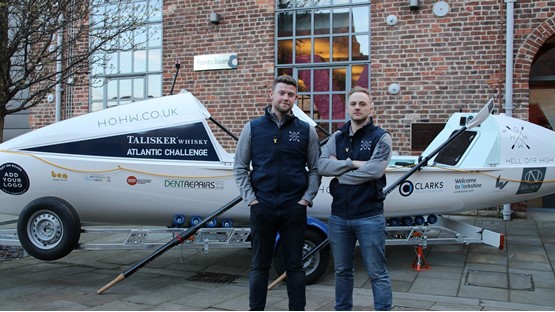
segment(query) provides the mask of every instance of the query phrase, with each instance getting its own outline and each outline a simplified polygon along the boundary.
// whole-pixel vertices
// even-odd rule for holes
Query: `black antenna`
[[[176,73],[175,73],[171,89],[169,94],[172,95],[173,95],[174,91],[174,88],[179,71],[180,67],[179,59],[177,60],[176,61],[175,67],[176,69]]]

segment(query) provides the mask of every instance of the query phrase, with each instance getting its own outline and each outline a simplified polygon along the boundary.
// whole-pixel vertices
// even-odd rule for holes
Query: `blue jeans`
[[[371,281],[375,310],[391,310],[392,304],[392,289],[388,271],[386,265],[385,249],[386,229],[385,217],[381,214],[375,216],[351,220],[331,215],[328,222],[329,234],[328,234],[335,265],[335,278],[336,310],[352,310],[353,302],[354,266],[354,249],[358,239],[363,261]]]
[[[305,273],[302,263],[302,254],[304,243],[305,229],[307,221],[307,210],[305,206],[296,203],[286,207],[273,207],[259,203],[251,207],[251,233],[252,261],[249,278],[249,302],[250,310],[264,311],[266,303],[269,272],[273,259],[276,234],[280,232],[280,244],[283,252],[275,256],[281,257],[286,269],[287,279],[287,289],[289,300],[289,310],[304,310],[306,304],[305,283]]]

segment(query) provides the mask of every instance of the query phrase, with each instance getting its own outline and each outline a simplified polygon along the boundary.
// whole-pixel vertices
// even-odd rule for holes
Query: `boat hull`
[[[2,196],[2,213],[18,215],[26,204],[35,199],[48,196],[58,197],[68,202],[76,211],[82,223],[98,223],[152,225],[171,226],[176,215],[183,215],[188,221],[193,217],[205,217],[239,195],[232,171],[232,163],[213,162],[145,161],[137,160],[125,162],[117,158],[77,157],[34,153],[19,152],[10,154],[11,173],[18,174],[14,182],[26,184],[19,187],[25,193]],[[385,200],[384,211],[386,217],[396,217],[435,214],[446,214],[464,210],[494,207],[510,201],[521,201],[555,192],[555,183],[542,183],[555,180],[554,167],[496,168],[479,168],[463,170],[437,166],[426,167],[410,176],[389,194]],[[329,218],[332,199],[329,193],[330,178],[324,178],[312,206],[308,211],[309,215],[322,220]],[[248,207],[242,201],[218,218],[232,220],[234,224],[248,225],[250,213]],[[405,175],[409,168],[392,166],[385,172],[389,185]]]

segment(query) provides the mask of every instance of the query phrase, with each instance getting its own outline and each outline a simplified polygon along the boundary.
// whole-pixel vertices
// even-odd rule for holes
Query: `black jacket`
[[[333,197],[332,208],[332,214],[347,219],[354,219],[372,216],[383,213],[383,202],[385,198],[383,190],[386,184],[386,178],[384,174],[379,180],[373,180],[357,185],[350,185],[340,184],[337,178],[332,179],[330,186],[330,192]],[[343,160],[347,159],[365,161],[370,159],[379,140],[385,134],[385,130],[378,127],[374,126],[372,121],[359,130],[351,137],[349,134],[350,120],[339,130],[340,132],[336,137],[336,154],[338,159]]]
[[[308,183],[308,175],[306,164],[310,126],[305,122],[292,115],[284,120],[280,128],[272,119],[270,114],[266,108],[266,115],[251,121],[251,159],[252,163],[251,182],[257,198],[261,202],[266,205],[273,206],[290,205],[300,200],[306,191]]]

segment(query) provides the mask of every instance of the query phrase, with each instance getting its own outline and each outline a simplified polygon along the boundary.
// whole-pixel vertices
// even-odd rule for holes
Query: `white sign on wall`
[[[202,55],[198,55],[194,56],[194,71],[216,70],[223,69],[237,69],[237,53],[232,53],[228,54],[220,54]]]

